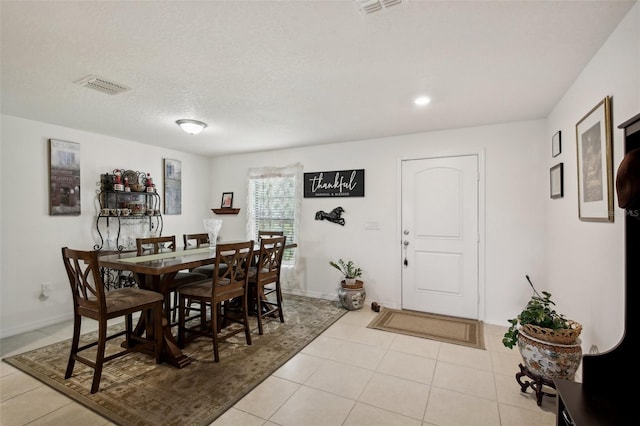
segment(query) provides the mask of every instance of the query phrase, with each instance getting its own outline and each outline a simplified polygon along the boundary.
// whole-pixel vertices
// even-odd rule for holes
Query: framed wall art
[[[51,139],[49,141],[49,215],[80,215],[81,211],[80,188],[80,143]]]
[[[164,214],[169,215],[176,215],[181,214],[181,162],[178,160],[164,159]]]
[[[550,168],[550,195],[551,199],[563,198],[563,163],[560,163]]]
[[[557,157],[562,151],[561,142],[561,131],[558,131],[553,135],[552,140],[552,155],[553,157]]]
[[[225,192],[222,194],[221,207],[222,208],[232,208],[233,206],[233,192]]]
[[[579,219],[583,221],[599,221],[614,222],[613,193],[612,148],[611,99],[608,95],[586,114],[576,125],[577,159],[578,185],[578,207]]]

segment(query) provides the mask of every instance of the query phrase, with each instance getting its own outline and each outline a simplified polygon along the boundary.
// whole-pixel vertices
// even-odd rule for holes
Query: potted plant
[[[362,269],[356,266],[352,260],[345,261],[341,258],[337,262],[329,261],[330,265],[340,271],[344,277],[338,290],[339,299],[343,307],[349,310],[357,310],[363,307],[366,295],[362,280],[356,280],[362,276]]]
[[[551,293],[544,291],[540,294],[535,288],[528,275],[525,276],[533,291],[532,296],[525,307],[516,318],[508,320],[510,326],[503,337],[502,342],[505,347],[512,348],[517,345],[527,369],[529,372],[548,380],[555,378],[564,378],[572,380],[581,360],[582,351],[579,338],[582,328],[580,324],[567,318],[555,310],[555,304],[551,298]]]
[[[564,315],[559,313],[553,308],[555,304],[551,299],[551,294],[545,291],[540,295],[533,285],[528,275],[525,276],[533,291],[531,298],[525,307],[517,317],[509,320],[510,326],[504,336],[502,342],[507,348],[512,348],[517,344],[520,331],[522,330],[526,333],[545,341],[569,344],[574,342],[578,337],[581,331],[581,325],[574,321],[566,319]]]
[[[339,259],[337,263],[333,261],[328,262],[335,268],[343,274],[345,280],[344,281],[347,286],[352,286],[356,284],[356,279],[362,277],[362,269],[356,266],[352,260],[344,261],[343,259]]]

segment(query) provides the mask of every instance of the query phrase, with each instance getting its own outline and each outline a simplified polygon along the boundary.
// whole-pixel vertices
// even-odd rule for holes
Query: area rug
[[[399,310],[384,308],[367,327],[392,332],[461,345],[484,349],[483,328],[482,322],[468,319],[433,314],[406,310]]]
[[[265,323],[264,335],[258,335],[256,318],[252,317],[252,345],[247,346],[242,333],[220,345],[220,362],[214,364],[211,339],[199,338],[187,345],[183,352],[191,358],[192,363],[181,369],[165,364],[155,364],[154,358],[148,355],[133,353],[106,363],[104,367],[99,392],[90,394],[93,370],[77,362],[73,376],[65,381],[64,376],[71,341],[62,342],[4,359],[10,364],[93,410],[118,425],[208,425],[302,349],[347,312],[337,302],[284,294],[284,309],[285,323],[271,320]],[[119,344],[122,340],[114,339],[114,344]],[[84,336],[95,336],[95,332]]]

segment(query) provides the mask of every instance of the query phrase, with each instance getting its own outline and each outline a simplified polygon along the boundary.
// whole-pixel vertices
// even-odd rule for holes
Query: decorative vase
[[[348,284],[346,280],[342,281],[338,293],[339,299],[343,307],[348,310],[357,310],[362,309],[366,298],[366,292],[362,281],[353,279],[356,281],[352,284]]]
[[[209,238],[209,249],[215,249],[216,247],[217,237],[222,225],[222,219],[203,219],[204,227],[208,234]]]
[[[518,348],[525,365],[530,372],[550,381],[555,378],[573,380],[576,372],[581,362],[582,354],[581,342],[578,337],[573,343],[567,344],[554,343],[538,339],[527,334],[520,328],[518,335]]]

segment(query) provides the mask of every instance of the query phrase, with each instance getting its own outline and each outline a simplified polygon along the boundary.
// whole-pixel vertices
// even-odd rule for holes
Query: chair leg
[[[82,317],[79,315],[74,315],[74,329],[73,333],[72,344],[68,361],[65,375],[65,379],[70,378],[73,372],[74,367],[75,363],[75,357],[78,351],[79,343],[79,339],[81,327],[81,321]]]
[[[104,360],[106,342],[107,326],[106,321],[100,321],[99,325],[98,336],[98,341],[96,358],[93,379],[91,389],[91,394],[98,392]]]
[[[171,309],[171,324],[174,324],[176,321],[176,310],[178,307],[178,292],[174,290],[173,295],[173,302],[170,309]]]
[[[212,306],[211,311],[211,318],[212,316],[211,325],[212,336],[214,359],[215,362],[219,362],[218,325],[218,316],[220,303],[217,303],[216,306]]]
[[[283,323],[285,322],[283,313],[283,309],[282,300],[283,300],[281,288],[279,280],[278,280],[276,284],[276,292],[278,307],[280,322]]]
[[[259,290],[257,284],[255,290],[256,312],[259,332],[259,336],[264,334],[263,326],[262,309],[262,304],[261,293],[263,293],[260,288]]]
[[[171,318],[172,311],[171,306],[171,293],[167,293],[165,296],[164,307],[163,311],[166,318],[170,325],[171,323],[172,325]]]
[[[242,298],[243,310],[242,308],[243,313],[244,331],[247,345],[251,345],[252,344],[250,331],[249,325],[248,312],[248,295],[246,290],[246,288]]]

